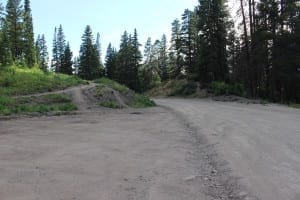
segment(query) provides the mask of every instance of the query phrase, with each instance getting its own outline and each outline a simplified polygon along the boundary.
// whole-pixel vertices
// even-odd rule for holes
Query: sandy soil
[[[300,139],[299,110],[276,106],[247,105],[228,103],[218,103],[206,100],[161,99],[156,101],[163,107],[137,110],[129,109],[120,110],[96,109],[95,105],[85,93],[92,86],[82,86],[68,91],[73,97],[75,102],[79,107],[78,115],[25,118],[0,121],[0,200],[7,200],[196,200],[241,199],[298,200],[300,191]]]

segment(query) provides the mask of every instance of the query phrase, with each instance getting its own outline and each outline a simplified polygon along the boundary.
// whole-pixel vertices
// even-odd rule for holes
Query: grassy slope
[[[72,86],[84,83],[82,80],[74,77],[65,75],[49,73],[45,73],[38,69],[33,68],[33,69],[12,67],[0,70],[0,115],[6,115],[22,113],[41,113],[61,111],[69,111],[76,110],[76,106],[72,103],[70,98],[62,94],[52,95],[47,95],[39,97],[31,98],[12,98],[12,96],[38,93],[45,92],[62,89]]]
[[[5,95],[9,96],[16,95],[22,95],[38,93],[45,92],[62,89],[75,85],[81,84],[84,82],[80,79],[72,76],[50,73],[45,73],[38,69],[32,68],[34,69],[11,67],[7,69],[0,70],[0,95]]]

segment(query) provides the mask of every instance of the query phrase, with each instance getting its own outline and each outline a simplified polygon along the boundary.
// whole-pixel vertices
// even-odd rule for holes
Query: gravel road
[[[179,115],[197,130],[197,134],[205,137],[209,144],[213,144],[220,158],[228,162],[227,167],[232,170],[231,175],[239,178],[239,184],[244,185],[251,195],[262,200],[300,200],[300,110],[289,108],[284,106],[272,105],[265,106],[255,104],[225,103],[206,100],[170,99],[159,99],[157,103],[169,108]]]
[[[300,111],[279,106],[244,105],[240,104],[215,102],[206,100],[158,99],[159,107],[139,110],[127,109],[120,110],[96,109],[90,105],[81,88],[70,91],[80,109],[77,115],[41,117],[24,117],[0,122],[0,200],[209,200],[228,199],[296,200],[300,200]]]

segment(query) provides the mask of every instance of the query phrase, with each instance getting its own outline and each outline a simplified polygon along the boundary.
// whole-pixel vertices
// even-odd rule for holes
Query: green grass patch
[[[100,84],[111,87],[111,88],[120,92],[128,92],[130,89],[125,86],[120,84],[115,81],[111,80],[107,78],[101,78],[96,80],[93,82]]]
[[[135,108],[143,108],[156,106],[155,102],[150,99],[147,97],[139,94],[135,94],[133,101],[129,103],[129,106]]]
[[[11,97],[5,96],[1,96],[0,99],[0,115],[4,115],[34,113],[38,113],[61,112],[69,112],[77,110],[77,107],[72,103],[70,98],[68,96],[61,94],[53,94],[49,95],[46,95],[38,97],[31,97],[17,98],[15,99]]]
[[[22,95],[38,93],[51,91],[56,90],[64,89],[71,86],[82,84],[86,82],[74,76],[64,75],[62,74],[46,73],[36,68],[21,68],[12,66],[4,69],[0,70],[0,95],[12,96],[13,95]]]
[[[117,109],[119,109],[124,108],[122,106],[117,103],[113,101],[104,101],[106,102],[102,102],[101,101],[100,106],[108,108]]]

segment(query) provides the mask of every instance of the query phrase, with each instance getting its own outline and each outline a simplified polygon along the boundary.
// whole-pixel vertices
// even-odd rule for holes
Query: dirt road
[[[70,91],[80,109],[77,115],[27,118],[22,118],[5,121],[0,121],[0,200],[188,200],[247,199],[283,200],[299,200],[300,185],[299,140],[299,111],[276,106],[265,107],[256,105],[228,104],[197,100],[166,99],[156,100],[160,105],[167,106],[141,110],[97,110],[84,95],[84,87]]]
[[[234,103],[225,103],[203,100],[162,99],[156,101],[161,105],[166,106],[173,110],[192,126],[196,129],[198,134],[204,136],[210,144],[214,144],[215,149],[219,155],[218,157],[228,161],[228,166],[232,171],[231,175],[235,176],[239,178],[239,183],[245,186],[250,193],[259,199],[266,200],[300,200],[300,110],[274,105],[249,105]]]

